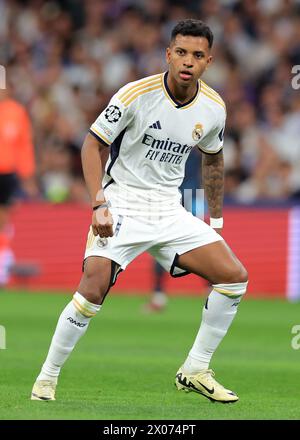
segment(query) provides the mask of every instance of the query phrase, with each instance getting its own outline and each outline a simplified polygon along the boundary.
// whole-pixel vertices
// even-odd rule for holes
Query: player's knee
[[[238,273],[236,275],[236,280],[235,282],[241,283],[248,282],[248,273],[244,266],[241,264],[240,264]]]
[[[107,283],[103,275],[98,271],[86,265],[80,284],[79,289],[78,289],[86,299],[92,303],[97,304],[101,304],[107,292]]]
[[[229,283],[244,283],[248,281],[248,273],[244,266],[240,263],[230,270],[228,273],[224,282]]]
[[[221,280],[216,284],[213,284],[214,290],[230,297],[237,297],[241,296],[245,294],[247,290],[248,280],[248,275],[247,271],[243,265],[240,263],[236,265],[231,269],[227,271],[225,276],[223,276]]]

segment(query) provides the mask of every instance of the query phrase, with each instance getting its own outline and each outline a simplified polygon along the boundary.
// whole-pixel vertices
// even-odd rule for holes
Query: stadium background
[[[291,327],[299,321],[298,305],[279,301],[275,297],[300,299],[300,89],[292,86],[292,67],[300,64],[300,0],[222,0],[182,1],[150,0],[136,1],[118,0],[0,1],[0,64],[5,66],[13,96],[28,109],[33,126],[36,161],[36,175],[24,185],[12,213],[11,221],[14,231],[12,245],[18,262],[37,264],[40,273],[31,277],[13,277],[7,295],[2,296],[1,322],[8,331],[7,350],[0,352],[10,358],[3,366],[2,399],[7,407],[0,412],[4,418],[22,418],[99,417],[96,409],[109,418],[135,418],[140,407],[145,417],[170,418],[198,417],[245,418],[299,418],[296,408],[297,398],[293,388],[298,366],[297,353],[290,348]],[[167,293],[178,295],[170,303],[170,311],[148,322],[139,313],[129,298],[117,299],[116,292],[146,294],[151,290],[152,267],[150,257],[143,255],[130,265],[110,294],[111,305],[94,325],[101,332],[106,325],[109,341],[102,340],[101,363],[96,363],[92,354],[98,337],[91,331],[84,353],[90,354],[88,362],[75,353],[63,376],[68,384],[68,406],[37,411],[23,405],[38,367],[42,361],[55,320],[68,297],[45,294],[40,302],[31,292],[57,291],[71,294],[78,283],[90,211],[81,169],[80,148],[90,125],[105,107],[112,94],[125,83],[165,70],[164,53],[172,27],[180,18],[199,17],[211,26],[215,36],[213,52],[216,61],[205,75],[205,81],[219,92],[226,103],[228,115],[225,137],[225,223],[224,236],[248,269],[250,278],[248,297],[273,298],[266,301],[247,301],[231,335],[220,349],[219,369],[229,384],[233,372],[246,401],[246,410],[216,410],[214,415],[205,407],[200,414],[189,404],[178,400],[179,409],[173,412],[173,395],[164,401],[145,383],[151,404],[142,405],[140,389],[134,387],[131,405],[118,399],[119,392],[128,388],[115,364],[133,377],[136,364],[150,376],[157,369],[165,374],[155,376],[158,391],[166,388],[163,377],[172,377],[175,362],[188,348],[198,324],[199,304],[186,294],[206,294],[206,287],[201,280],[192,276],[167,280]],[[75,382],[78,399],[87,391],[81,383],[78,388],[78,376],[89,367],[92,375],[84,381],[93,390],[93,373],[102,367],[110,385],[101,382],[108,407],[99,407],[98,396],[87,397],[83,408],[79,399],[73,406]],[[268,398],[256,395],[251,385],[258,382],[268,393]],[[170,340],[165,332],[167,326],[178,347],[170,355]],[[193,172],[198,157],[194,155],[188,165],[187,174]],[[282,393],[282,374],[285,370],[285,390],[289,397],[288,402]],[[159,351],[151,344],[152,338],[162,342]],[[111,387],[116,377],[118,387],[112,395]],[[123,336],[134,342],[118,344]],[[18,376],[18,391],[12,386]],[[191,312],[198,309],[197,319]],[[20,364],[24,375],[19,377]],[[10,397],[16,404],[8,405]],[[125,325],[123,309],[128,319]],[[135,361],[128,354],[136,354]]]
[[[293,239],[299,232],[299,214],[291,207],[300,204],[300,92],[292,87],[292,66],[300,64],[300,1],[237,1],[231,0],[175,1],[159,0],[127,1],[65,0],[54,2],[32,0],[0,2],[1,65],[5,65],[14,96],[28,109],[33,125],[37,166],[36,177],[30,191],[23,191],[23,201],[14,212],[15,235],[13,246],[18,260],[39,264],[40,275],[26,281],[28,287],[72,289],[77,282],[89,217],[88,198],[82,177],[80,158],[80,148],[89,126],[103,109],[114,92],[125,83],[165,70],[164,52],[169,40],[170,30],[177,20],[186,17],[200,17],[210,25],[215,35],[214,50],[215,62],[205,75],[205,81],[221,94],[227,105],[228,115],[224,148],[226,171],[225,187],[226,225],[224,235],[248,268],[251,280],[249,293],[298,296],[300,284],[297,278],[300,250]],[[151,288],[151,266],[149,258],[143,256],[121,276],[117,289],[147,291]],[[190,278],[167,282],[167,291],[195,292],[201,288],[201,281]],[[187,173],[195,173],[189,161]],[[15,279],[15,283],[24,283],[24,279]]]

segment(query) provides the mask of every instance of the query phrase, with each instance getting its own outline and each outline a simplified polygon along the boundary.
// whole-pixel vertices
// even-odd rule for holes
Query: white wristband
[[[223,228],[223,217],[219,218],[211,218],[210,216],[210,226],[215,229],[219,229]]]

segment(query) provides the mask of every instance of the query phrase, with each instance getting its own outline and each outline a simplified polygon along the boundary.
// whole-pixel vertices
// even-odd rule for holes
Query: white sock
[[[80,293],[76,292],[71,302],[64,309],[59,318],[55,332],[51,342],[50,348],[45,362],[37,379],[40,380],[52,380],[56,382],[60,372],[61,368],[74,348],[79,339],[83,336],[87,329],[92,316],[94,316],[100,310],[101,306],[87,301]]]
[[[242,297],[236,298],[230,298],[230,297],[217,292],[216,290],[212,290],[203,309],[201,325],[191,350],[183,366],[184,373],[195,374],[201,370],[208,369],[213,354],[226,334],[236,314],[238,305]]]
[[[0,251],[0,287],[1,285],[5,285],[9,282],[10,276],[10,270],[13,265],[15,261],[13,251],[8,247],[1,250]]]
[[[160,291],[156,291],[152,293],[151,301],[152,303],[158,306],[164,306],[166,305],[168,301],[168,297],[164,292]]]

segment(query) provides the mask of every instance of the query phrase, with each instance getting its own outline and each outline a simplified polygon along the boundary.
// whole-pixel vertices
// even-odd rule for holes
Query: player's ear
[[[207,59],[207,64],[205,68],[205,70],[209,68],[213,61],[213,58],[211,54]]]
[[[166,50],[166,60],[167,64],[170,64],[171,56],[171,51],[170,47],[167,47]]]

